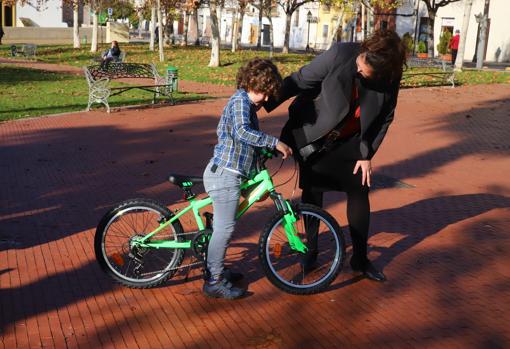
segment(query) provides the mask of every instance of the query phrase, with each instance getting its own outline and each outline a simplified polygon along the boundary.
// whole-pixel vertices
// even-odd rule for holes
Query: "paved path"
[[[200,174],[211,152],[217,120],[225,99],[146,110],[125,110],[108,115],[98,111],[0,123],[0,348],[52,347],[57,348],[230,348],[510,348],[510,235],[510,154],[510,84],[472,87],[402,90],[395,123],[374,162],[382,185],[399,181],[408,185],[376,189],[372,193],[370,257],[383,268],[389,280],[380,285],[354,275],[347,266],[325,293],[306,297],[290,296],[273,287],[263,275],[257,259],[257,240],[264,222],[273,212],[267,202],[241,221],[227,260],[246,274],[250,296],[234,302],[207,299],[202,295],[199,271],[193,270],[187,283],[180,274],[162,287],[149,290],[133,290],[118,286],[103,274],[94,259],[93,236],[100,217],[118,201],[131,197],[147,196],[169,204],[182,194],[164,180],[169,172]],[[327,209],[345,226],[345,202],[342,194],[327,194]],[[284,106],[271,116],[261,115],[262,127],[276,135],[285,119]],[[291,174],[291,164],[286,164],[275,182],[284,182]],[[287,196],[292,193],[292,181],[281,189]]]

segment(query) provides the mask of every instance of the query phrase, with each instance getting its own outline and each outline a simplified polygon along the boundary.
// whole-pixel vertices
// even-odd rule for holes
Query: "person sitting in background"
[[[101,68],[107,68],[110,62],[113,61],[119,61],[121,52],[117,41],[113,40],[111,44],[112,45],[110,49],[105,52],[102,58],[101,64]]]

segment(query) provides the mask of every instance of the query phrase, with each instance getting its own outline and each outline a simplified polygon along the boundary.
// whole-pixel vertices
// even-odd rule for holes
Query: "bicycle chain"
[[[171,271],[190,267],[199,265],[203,265],[203,261],[198,261],[196,262],[187,264],[165,270],[153,271],[154,272],[141,273],[140,276],[146,276],[163,273],[164,272],[171,272]],[[191,232],[183,233],[179,234],[178,236],[192,235],[195,235],[199,232],[197,231],[193,232]]]

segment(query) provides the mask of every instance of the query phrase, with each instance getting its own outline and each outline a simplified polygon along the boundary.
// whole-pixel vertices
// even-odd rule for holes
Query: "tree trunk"
[[[157,5],[153,4],[151,9],[151,13],[150,32],[150,43],[149,47],[150,51],[154,51],[155,36],[156,12],[156,6]]]
[[[282,51],[284,53],[288,53],[289,51],[290,34],[291,20],[292,13],[286,13],[286,22],[284,39],[284,43]]]
[[[182,45],[183,46],[187,46],[188,38],[188,32],[190,17],[188,11],[184,11],[184,29],[184,39]]]
[[[245,11],[245,7],[244,7],[240,9],[239,18],[238,30],[238,34],[237,38],[238,42],[237,43],[239,47],[241,46],[242,36],[243,23]]]
[[[80,48],[79,26],[79,4],[78,0],[74,0],[73,3],[73,47],[76,48]]]
[[[428,31],[430,34],[428,42],[428,53],[429,57],[434,57],[434,26],[436,14],[435,10],[429,10],[428,12],[429,16]]]
[[[157,0],[157,8],[158,30],[159,58],[160,62],[164,62],[163,42],[163,33],[162,18],[160,0]]]
[[[455,63],[455,70],[459,72],[462,68],[465,49],[466,40],[471,12],[473,0],[466,0],[464,8],[464,12],[462,28],[460,36],[459,46]]]
[[[268,19],[270,23],[269,29],[270,33],[269,38],[270,36],[270,41],[269,56],[272,60],[273,56],[274,46],[274,36],[273,23],[270,15],[269,14]]]
[[[138,38],[142,38],[142,28],[143,18],[143,14],[141,10],[138,14],[138,18],[139,22],[138,27]]]
[[[237,39],[238,31],[238,15],[237,8],[236,8],[233,15],[232,26],[231,45],[231,50],[232,52],[236,52],[237,48],[237,43],[238,37]]]
[[[91,52],[97,52],[98,40],[98,19],[97,10],[94,5],[92,10],[93,26],[92,30],[91,47]]]
[[[336,40],[337,34],[339,29],[343,22],[344,13],[345,13],[344,9],[342,9],[342,13],[340,17],[337,21],[337,22],[333,31],[333,35],[327,47],[328,51],[330,49],[333,44]]]
[[[194,14],[196,26],[196,36],[195,45],[198,46],[199,46],[200,42],[200,36],[201,36],[199,32],[199,20],[198,11],[198,7],[194,10]]]
[[[260,49],[261,47],[262,35],[262,28],[263,10],[263,5],[264,5],[262,0],[259,0],[259,13],[258,32],[257,45],[257,49]]]
[[[218,23],[217,10],[217,0],[211,0],[210,3],[211,30],[212,31],[211,52],[211,56],[210,61],[208,65],[210,67],[220,67],[220,36]]]

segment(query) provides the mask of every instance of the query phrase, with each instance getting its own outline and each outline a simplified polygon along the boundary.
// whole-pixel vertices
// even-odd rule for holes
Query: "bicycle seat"
[[[190,187],[194,185],[195,184],[204,182],[202,177],[174,174],[170,174],[168,178],[169,181],[174,184],[182,188],[186,187]]]

